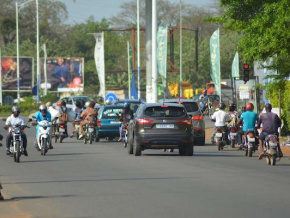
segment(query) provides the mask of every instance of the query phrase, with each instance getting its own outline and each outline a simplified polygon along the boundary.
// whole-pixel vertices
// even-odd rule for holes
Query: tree
[[[289,0],[250,0],[246,1],[242,0],[221,0],[221,6],[225,7],[224,14],[216,18],[210,19],[215,22],[222,23],[225,28],[237,31],[244,35],[239,44],[239,49],[242,53],[244,59],[248,62],[256,60],[261,60],[266,61],[269,57],[274,57],[272,64],[269,68],[276,69],[280,72],[277,78],[281,79],[290,74],[290,32],[288,31],[290,26],[290,19],[289,8],[290,10]]]

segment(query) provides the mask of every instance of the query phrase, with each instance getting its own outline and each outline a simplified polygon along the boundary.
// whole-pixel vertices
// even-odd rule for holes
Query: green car
[[[101,138],[105,138],[109,140],[113,140],[115,137],[119,137],[119,128],[121,124],[119,120],[121,116],[122,111],[124,107],[120,105],[105,105],[99,109],[98,113],[97,128],[97,132],[96,136],[98,140]]]

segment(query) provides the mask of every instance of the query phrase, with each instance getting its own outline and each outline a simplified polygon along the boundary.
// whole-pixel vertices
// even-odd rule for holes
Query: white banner
[[[104,33],[102,32],[103,33],[98,33],[94,34],[96,41],[94,57],[95,59],[96,67],[99,79],[100,85],[99,97],[100,96],[102,96],[105,100],[105,72],[104,53]]]

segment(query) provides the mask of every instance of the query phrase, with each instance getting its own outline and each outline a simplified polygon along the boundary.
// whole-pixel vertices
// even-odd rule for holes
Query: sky
[[[130,0],[59,0],[66,4],[68,11],[69,14],[68,23],[74,24],[75,23],[81,23],[85,21],[88,17],[93,16],[94,16],[97,21],[99,21],[103,18],[110,18],[120,12],[120,7],[123,3],[128,2],[130,2]],[[205,6],[211,4],[218,0],[182,0],[183,3],[199,6]],[[176,3],[180,1],[178,0],[168,0],[171,2],[175,2]]]

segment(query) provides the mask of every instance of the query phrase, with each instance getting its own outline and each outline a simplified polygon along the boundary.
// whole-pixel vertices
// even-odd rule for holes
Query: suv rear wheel
[[[133,152],[135,156],[140,156],[141,154],[141,144],[137,142],[136,138],[134,136],[133,147]]]

